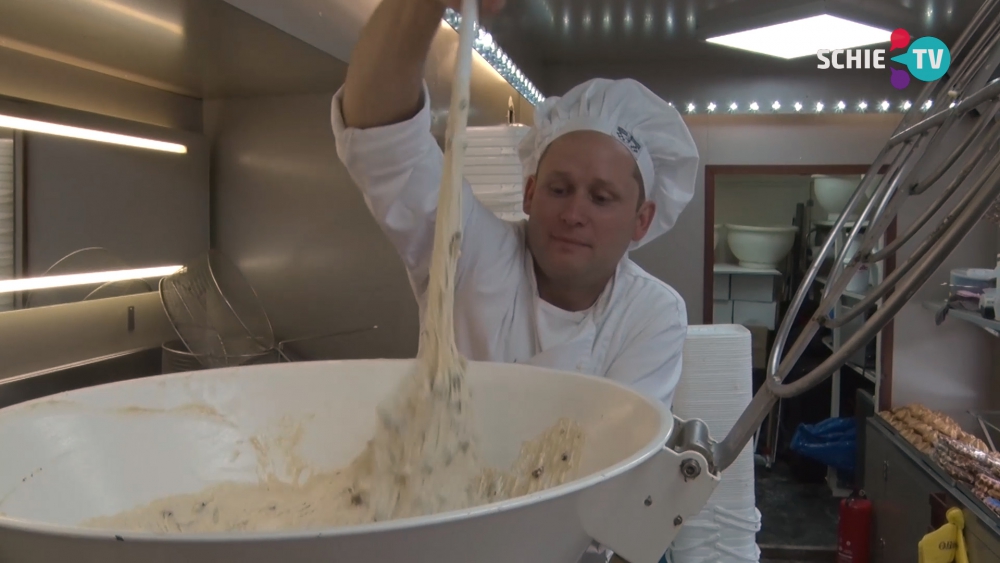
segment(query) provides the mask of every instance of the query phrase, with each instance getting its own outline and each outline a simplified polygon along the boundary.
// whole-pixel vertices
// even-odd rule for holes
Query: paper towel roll
[[[682,419],[700,418],[707,424],[713,437],[720,440],[727,435],[752,398],[752,375],[751,334],[745,327],[737,325],[701,325],[689,327],[684,347],[682,376],[673,399],[673,412]],[[760,514],[755,507],[753,446],[749,443],[733,464],[723,472],[720,482],[705,508],[696,518],[685,523],[678,534],[671,549],[671,558],[674,563],[742,563],[759,561],[760,554],[756,541],[756,534],[760,527]]]

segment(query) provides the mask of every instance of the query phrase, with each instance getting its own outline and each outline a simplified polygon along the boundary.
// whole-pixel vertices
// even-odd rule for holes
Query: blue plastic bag
[[[855,473],[857,441],[857,424],[855,418],[831,418],[812,425],[800,425],[793,436],[790,446],[792,450],[805,457],[850,474]]]

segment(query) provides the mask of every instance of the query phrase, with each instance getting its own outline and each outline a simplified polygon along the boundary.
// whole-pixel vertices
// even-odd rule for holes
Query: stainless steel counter
[[[161,368],[161,349],[157,347],[129,351],[93,359],[42,371],[35,372],[0,380],[0,408],[42,397],[75,389],[160,374]]]

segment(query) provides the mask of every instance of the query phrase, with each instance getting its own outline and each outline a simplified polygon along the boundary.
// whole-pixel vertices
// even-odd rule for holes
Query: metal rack
[[[860,364],[849,358],[844,360],[843,366],[833,372],[831,377],[830,418],[842,417],[841,406],[843,368],[847,368],[874,385],[873,395],[875,404],[878,404],[881,390],[881,361],[876,361],[874,369],[868,369],[863,359]],[[864,301],[871,286],[863,294],[844,290],[829,315],[829,319],[836,319],[849,313],[852,305]],[[831,335],[820,339],[833,355],[841,350],[845,341],[845,326],[832,326]],[[847,229],[831,230],[830,236],[834,237],[834,256],[839,257],[845,252],[850,224],[848,223]],[[842,498],[849,496],[851,491],[840,486],[836,471],[832,468],[827,468],[827,483],[835,497]],[[875,337],[876,358],[882,358],[882,335],[880,331]],[[816,284],[825,289],[829,284],[829,278],[817,275]],[[874,269],[877,286],[883,278],[883,272],[879,266]],[[879,240],[877,248],[884,247],[884,240]],[[867,342],[863,349],[867,347]]]

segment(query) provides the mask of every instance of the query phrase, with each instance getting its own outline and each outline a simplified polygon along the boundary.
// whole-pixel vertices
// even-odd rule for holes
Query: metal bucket
[[[161,365],[163,374],[202,370],[212,365],[223,364],[232,366],[249,365],[256,365],[279,362],[281,358],[280,353],[277,349],[263,351],[258,353],[230,356],[212,361],[206,362],[200,357],[188,351],[183,342],[177,340],[163,344]]]

